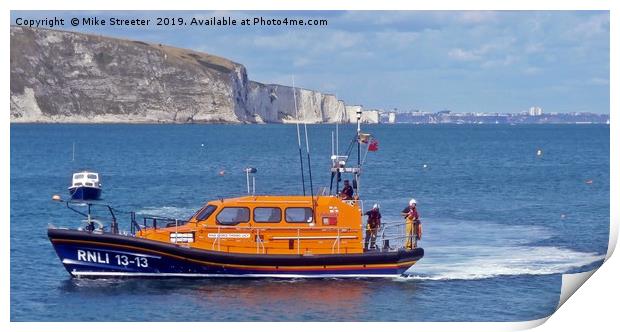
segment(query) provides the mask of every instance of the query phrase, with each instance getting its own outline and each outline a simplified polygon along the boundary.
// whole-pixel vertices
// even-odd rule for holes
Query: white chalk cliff
[[[345,104],[332,95],[310,90],[285,86],[255,82],[249,80],[244,66],[224,58],[200,52],[161,45],[56,30],[20,27],[11,27],[10,33],[11,51],[10,113],[12,122],[108,123],[186,123],[215,122],[238,123],[273,123],[290,122],[296,120],[295,107],[296,100],[300,120],[313,123],[348,122],[351,117]]]

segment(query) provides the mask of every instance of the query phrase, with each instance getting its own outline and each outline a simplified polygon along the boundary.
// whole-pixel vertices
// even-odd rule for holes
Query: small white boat
[[[99,174],[95,172],[87,171],[82,171],[73,174],[71,186],[68,189],[71,195],[71,198],[77,200],[95,200],[100,198],[101,192],[101,186]]]

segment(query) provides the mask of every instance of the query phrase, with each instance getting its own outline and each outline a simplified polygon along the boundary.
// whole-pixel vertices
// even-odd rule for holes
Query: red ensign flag
[[[368,151],[377,151],[378,149],[378,141],[376,139],[372,139],[368,147]]]

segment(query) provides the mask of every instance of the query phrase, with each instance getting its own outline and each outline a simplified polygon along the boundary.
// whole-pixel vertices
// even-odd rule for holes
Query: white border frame
[[[123,1],[111,0],[96,2],[62,0],[54,1],[22,0],[16,3],[2,2],[1,23],[8,29],[11,10],[157,10],[276,10],[280,9],[295,10],[307,9],[320,10],[341,10],[346,9],[371,10],[610,10],[611,23],[610,90],[616,94],[610,92],[610,137],[611,141],[610,170],[619,169],[617,144],[619,137],[617,120],[611,109],[619,109],[617,96],[619,23],[618,12],[620,1],[606,0],[570,0],[562,1],[540,0],[505,1],[489,0],[440,0],[415,2],[386,0],[367,2],[351,0],[330,1],[326,0],[273,0],[253,1],[249,0],[203,1],[199,2],[187,0],[163,1],[156,3],[146,0]],[[617,326],[617,306],[620,289],[618,279],[620,264],[617,258],[610,258],[617,241],[619,216],[618,211],[618,178],[616,173],[610,172],[610,202],[617,202],[610,205],[611,227],[607,260],[584,289],[578,291],[541,329],[551,331],[582,330],[595,328],[599,330],[604,326],[612,329]],[[429,331],[444,331],[449,330],[472,331],[518,330],[538,326],[546,321],[549,317],[534,321],[507,323],[346,323],[346,328],[338,323],[283,323],[273,324],[263,323],[140,323],[139,328],[152,331],[165,331],[196,328],[248,330],[299,329],[315,330],[327,327],[354,329],[358,331],[375,331],[389,324],[391,329],[409,329]],[[97,331],[121,328],[127,330],[139,327],[130,323],[10,323],[10,275],[5,272],[2,276],[2,326],[4,331],[81,331],[87,329]],[[3,175],[0,179],[2,197],[0,209],[6,226],[10,218],[10,151],[9,136],[10,122],[6,114],[1,121],[2,139],[0,146],[5,161],[2,165]],[[3,68],[2,91],[9,91],[10,64],[8,48],[10,35],[6,32],[1,36],[5,51],[1,53]],[[4,271],[10,271],[9,232],[5,232],[0,250]],[[574,277],[568,276],[564,278],[580,284],[590,276],[582,274]],[[5,96],[5,106],[10,104],[8,92]]]

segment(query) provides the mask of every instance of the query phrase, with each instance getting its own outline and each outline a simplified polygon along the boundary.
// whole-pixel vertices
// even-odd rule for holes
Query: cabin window
[[[87,177],[89,179],[97,179],[97,175],[93,174],[88,174]]]
[[[83,186],[83,183],[79,182],[75,183],[75,186]]]
[[[76,174],[75,176],[74,174],[74,179],[82,179],[84,175],[82,174]]]
[[[199,221],[203,221],[210,217],[215,210],[216,210],[216,206],[212,205],[208,205],[200,211],[196,216],[196,220]]]
[[[255,222],[269,222],[276,223],[281,221],[282,217],[281,208],[265,207],[261,207],[259,208],[254,208],[253,213],[254,213],[253,218]]]
[[[312,218],[313,213],[311,208],[303,207],[299,208],[295,207],[296,208],[286,208],[285,213],[286,222],[293,223],[309,223],[313,222]]]
[[[218,213],[217,218],[218,223],[226,225],[233,225],[235,224],[249,222],[250,216],[250,212],[249,208],[243,207],[228,207],[223,209]]]

